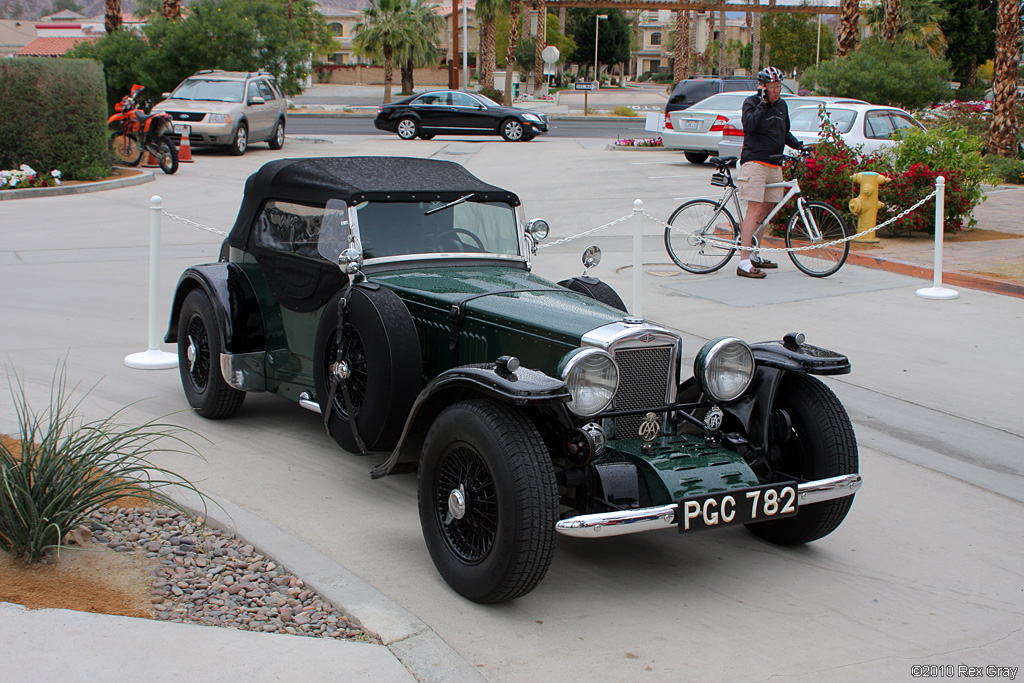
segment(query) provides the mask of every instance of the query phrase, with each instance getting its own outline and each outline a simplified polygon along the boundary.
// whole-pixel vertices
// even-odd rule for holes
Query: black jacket
[[[743,146],[740,159],[740,164],[752,161],[779,164],[778,156],[782,154],[786,145],[799,150],[803,144],[791,134],[788,110],[785,100],[781,98],[773,104],[766,103],[759,94],[747,97],[742,106],[742,122],[744,134]]]

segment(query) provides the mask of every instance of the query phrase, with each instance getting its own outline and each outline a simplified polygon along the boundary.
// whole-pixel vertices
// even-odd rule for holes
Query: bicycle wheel
[[[801,218],[799,211],[795,211],[791,217],[786,232],[785,239],[787,248],[814,247],[845,238],[847,231],[845,220],[835,208],[825,202],[811,201],[805,203],[804,212],[817,228],[817,236],[813,231]],[[845,241],[828,247],[821,246],[803,251],[792,251],[788,252],[792,261],[801,271],[813,277],[826,277],[838,271],[846,261],[849,251],[849,242]]]
[[[677,265],[686,271],[697,274],[712,273],[723,267],[732,257],[738,243],[739,227],[727,209],[710,200],[700,199],[687,202],[676,209],[669,219],[664,238],[668,254]]]

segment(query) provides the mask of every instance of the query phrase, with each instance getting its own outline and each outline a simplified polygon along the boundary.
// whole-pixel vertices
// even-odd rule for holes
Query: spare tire
[[[346,312],[344,334],[342,338],[343,356],[351,368],[351,375],[347,381],[356,427],[368,450],[387,451],[397,444],[412,405],[422,386],[422,367],[418,335],[411,315],[402,300],[391,290],[371,284],[353,287]],[[322,413],[329,416],[326,421],[328,432],[342,447],[351,452],[359,452],[340,384],[336,390],[332,404],[328,406],[331,384],[330,367],[335,361],[337,352],[338,302],[344,292],[338,292],[327,304],[318,327],[315,343],[315,386]]]
[[[624,312],[628,312],[625,305],[613,288],[598,279],[590,277],[576,277],[557,283],[561,286],[589,297]]]

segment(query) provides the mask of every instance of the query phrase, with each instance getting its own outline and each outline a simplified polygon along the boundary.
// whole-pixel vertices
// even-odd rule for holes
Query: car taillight
[[[723,137],[732,136],[743,137],[744,134],[743,129],[732,124],[726,123],[722,128],[722,133]]]
[[[674,130],[670,117],[670,116],[667,112],[665,116],[665,120],[664,129],[667,130]]]
[[[724,126],[726,125],[729,119],[725,116],[719,115],[711,127],[709,132],[715,132],[722,131]]]
[[[383,110],[383,106],[379,107],[378,106],[377,115],[379,116]]]

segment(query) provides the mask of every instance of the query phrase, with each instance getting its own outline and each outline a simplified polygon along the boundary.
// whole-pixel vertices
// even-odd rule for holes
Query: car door
[[[451,92],[450,96],[452,105],[447,120],[447,128],[466,133],[477,134],[492,132],[496,129],[497,122],[494,117],[484,105],[470,95],[462,92]]]
[[[265,95],[260,91],[257,79],[247,83],[246,98],[246,115],[249,126],[249,134],[250,140],[259,140],[266,139],[270,134],[270,129],[273,124],[273,107],[265,101],[260,104],[255,98],[263,99]]]
[[[410,107],[419,119],[421,129],[434,132],[447,127],[446,122],[451,109],[447,92],[426,93],[415,99],[410,103]]]
[[[891,119],[888,110],[874,110],[866,113],[864,128],[864,152],[868,153],[876,151],[891,144],[891,135],[895,132],[896,128]]]

